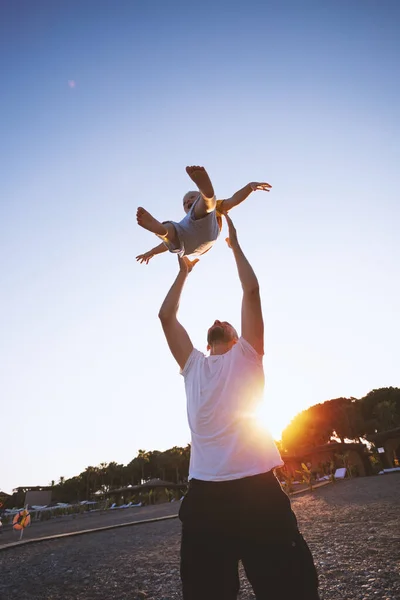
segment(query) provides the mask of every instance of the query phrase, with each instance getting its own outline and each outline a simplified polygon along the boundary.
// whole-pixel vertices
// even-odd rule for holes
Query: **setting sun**
[[[274,440],[280,440],[281,438],[282,432],[295,415],[293,408],[289,405],[280,406],[272,405],[264,400],[263,401],[256,410],[256,416],[260,425],[270,432]]]

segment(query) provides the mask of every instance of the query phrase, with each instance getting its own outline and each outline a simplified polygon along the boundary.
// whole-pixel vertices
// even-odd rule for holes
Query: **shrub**
[[[305,463],[301,463],[302,469],[302,471],[297,471],[302,477],[302,482],[306,483],[311,491],[313,490],[312,484],[313,480],[313,475],[310,468],[309,469]]]
[[[285,469],[280,469],[280,475],[284,482],[285,488],[284,487],[285,491],[290,496],[293,492],[294,487],[293,489],[294,476]]]

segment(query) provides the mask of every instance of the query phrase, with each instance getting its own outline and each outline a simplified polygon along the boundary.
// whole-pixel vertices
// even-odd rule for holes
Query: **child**
[[[261,190],[269,192],[271,188],[270,184],[253,182],[248,184],[228,199],[217,201],[215,197],[212,183],[204,167],[198,166],[187,166],[186,170],[191,179],[199,187],[199,192],[191,191],[186,194],[183,199],[183,205],[186,215],[179,223],[170,221],[162,222],[158,221],[147,211],[140,206],[137,211],[137,221],[139,225],[155,234],[161,239],[162,243],[149,251],[136,257],[137,261],[147,264],[152,257],[168,250],[182,257],[187,256],[196,257],[208,251],[216,241],[222,228],[222,214],[227,212],[247,198],[252,191]]]

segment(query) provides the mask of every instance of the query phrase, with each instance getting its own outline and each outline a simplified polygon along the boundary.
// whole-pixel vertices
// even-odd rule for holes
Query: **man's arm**
[[[228,199],[222,200],[222,211],[227,212],[245,200],[252,192],[257,190],[261,190],[269,192],[272,186],[270,184],[266,183],[251,182],[236,192],[232,197]]]
[[[156,255],[167,251],[168,249],[164,243],[162,243],[157,246],[153,248],[145,253],[137,256],[136,259],[138,261],[142,264],[144,261],[147,265],[151,258],[152,258]]]
[[[185,257],[179,260],[180,268],[179,272],[164,301],[159,312],[159,317],[171,352],[181,369],[183,369],[193,349],[193,345],[186,330],[177,319],[177,315],[181,294],[188,275],[198,260],[192,262]]]
[[[261,356],[264,352],[264,327],[258,280],[253,269],[244,254],[238,242],[236,231],[232,221],[229,216],[225,215],[229,231],[228,245],[232,249],[235,259],[241,284],[243,291],[241,323],[242,330],[241,335]]]

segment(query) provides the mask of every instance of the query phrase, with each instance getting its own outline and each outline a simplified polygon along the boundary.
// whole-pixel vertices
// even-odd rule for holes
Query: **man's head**
[[[239,336],[233,326],[227,322],[222,322],[217,319],[209,329],[207,335],[207,342],[208,344],[207,349],[211,351],[211,354],[223,354],[232,348],[236,343]]]
[[[198,191],[189,191],[184,195],[183,200],[183,206],[185,213],[188,213],[190,209],[196,200],[199,198],[200,194]]]

